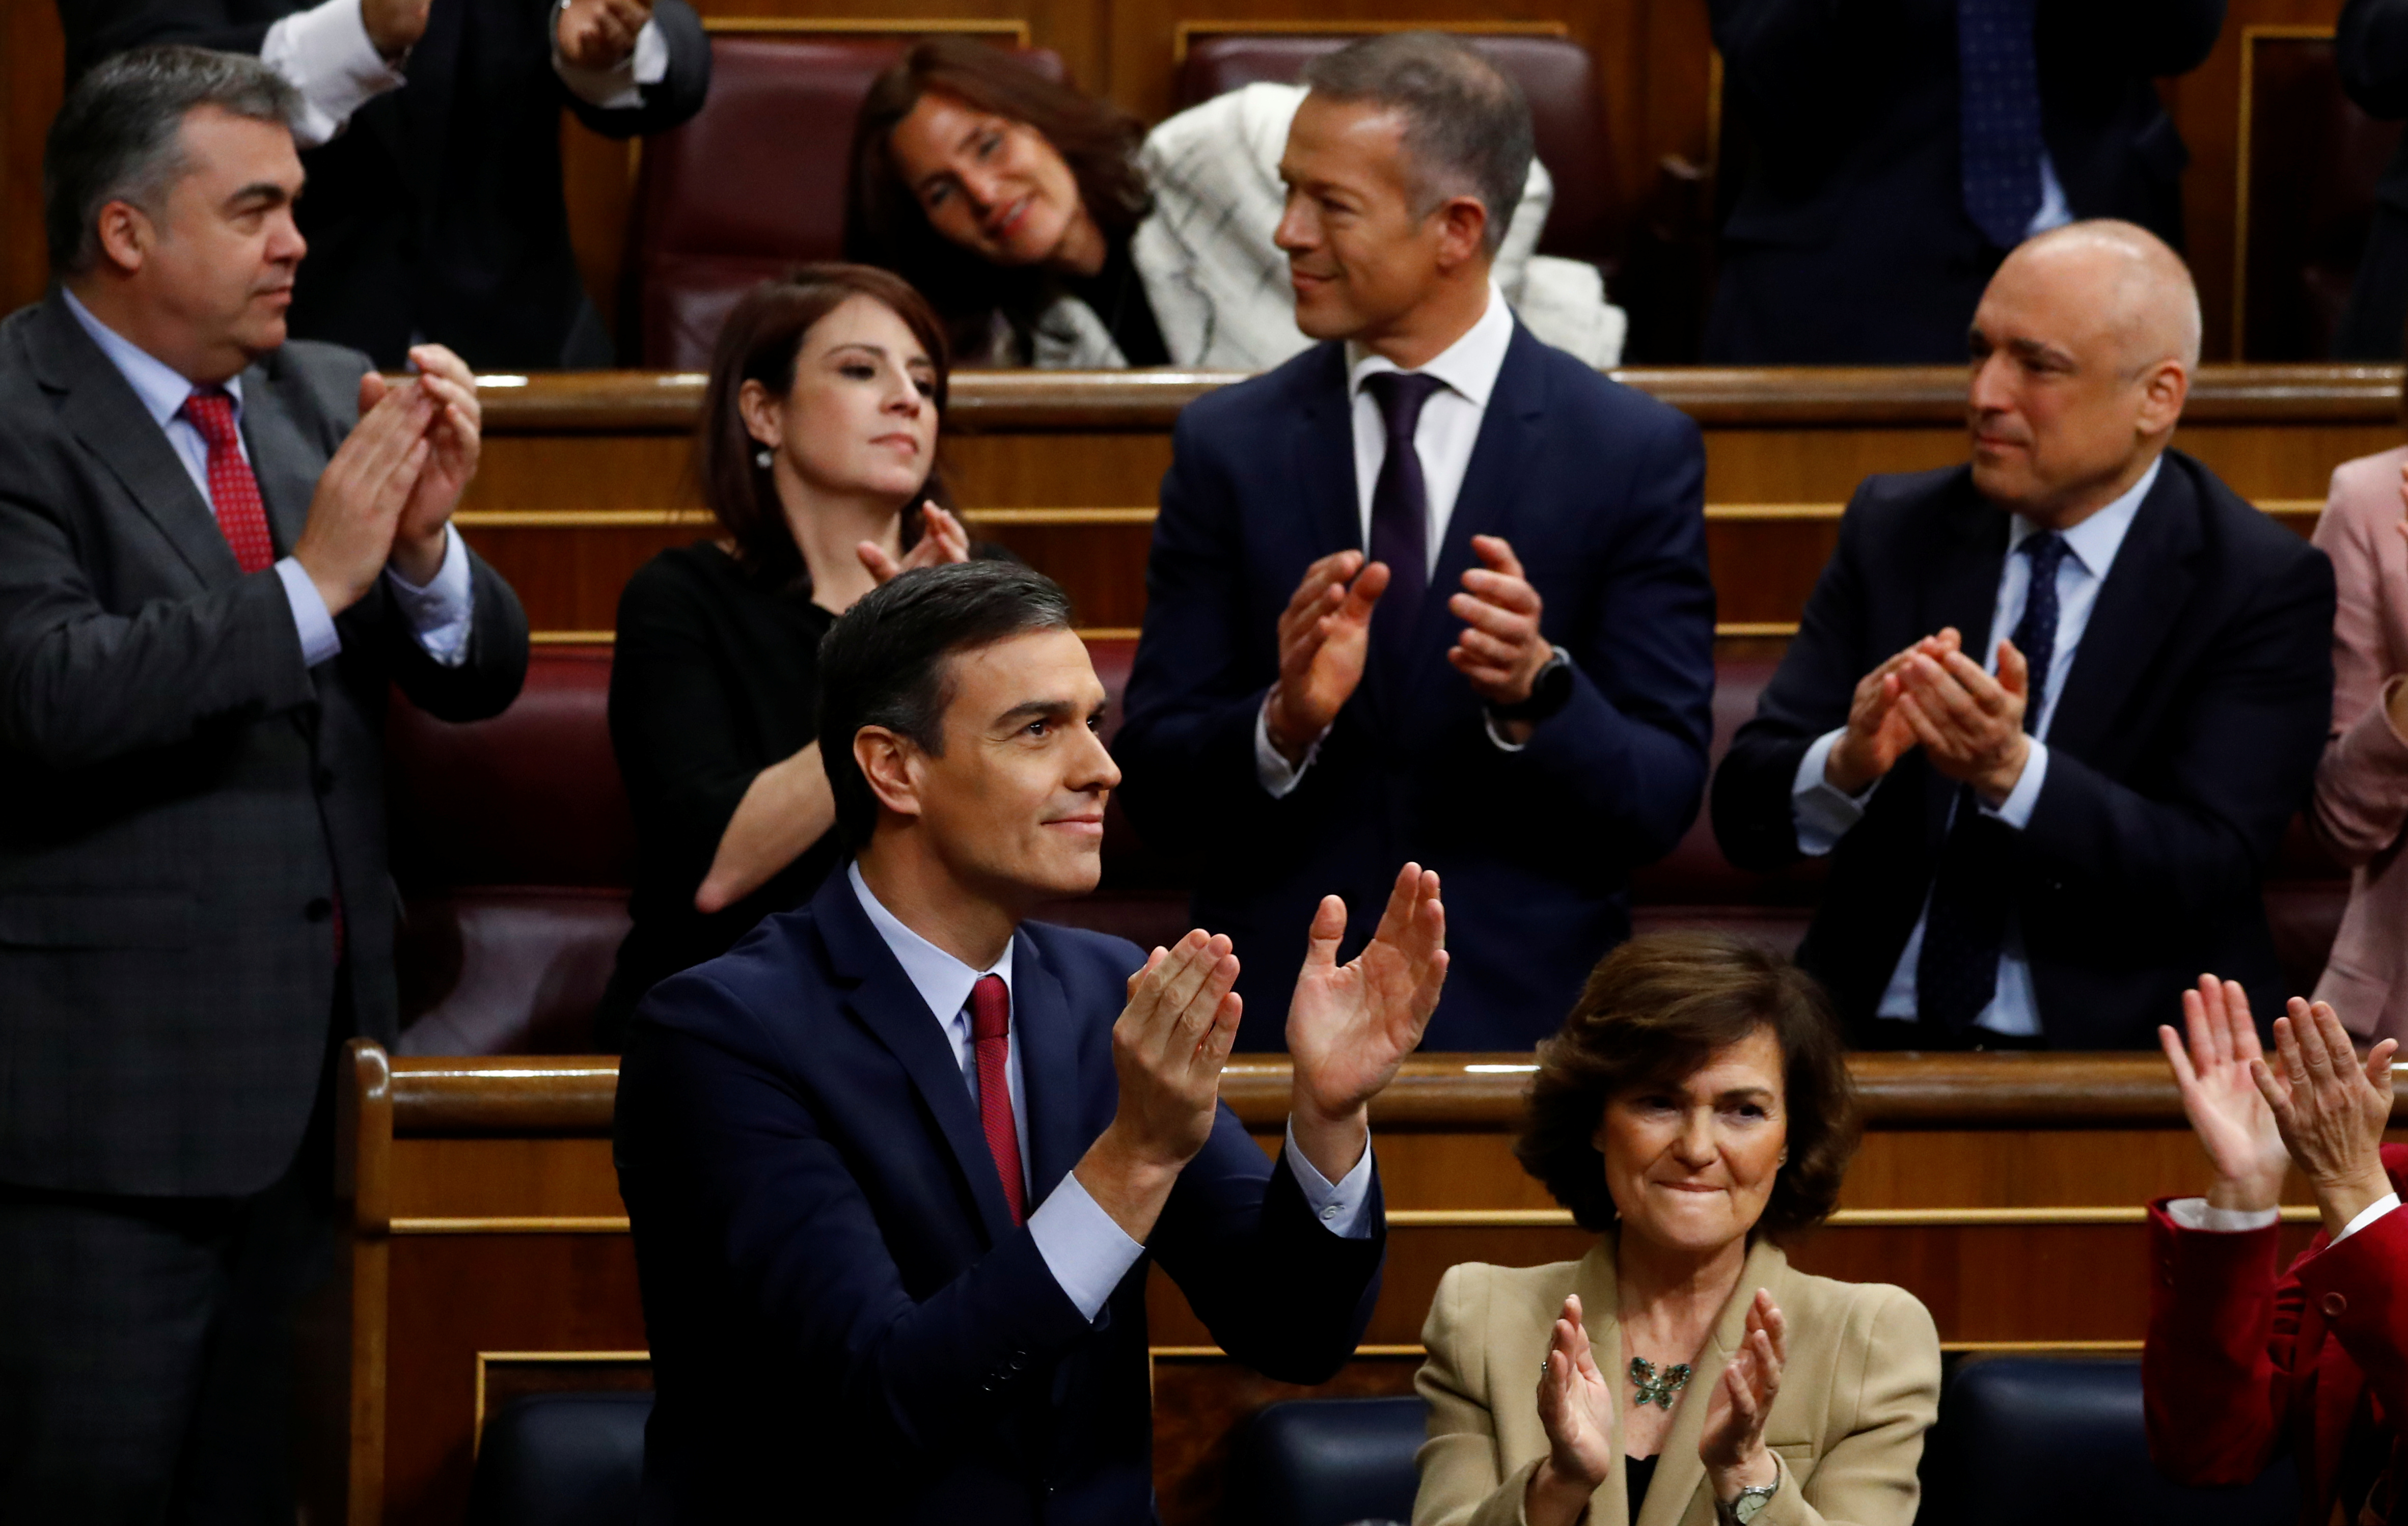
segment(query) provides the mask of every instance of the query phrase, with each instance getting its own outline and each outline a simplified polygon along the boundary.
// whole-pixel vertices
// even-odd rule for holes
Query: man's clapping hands
[[[473,376],[464,361],[443,346],[428,344],[409,351],[420,374],[396,383],[372,372],[361,378],[358,422],[321,476],[293,554],[316,587],[330,613],[338,613],[364,597],[387,565],[408,581],[423,586],[439,571],[446,546],[446,526],[480,461],[481,416]]]

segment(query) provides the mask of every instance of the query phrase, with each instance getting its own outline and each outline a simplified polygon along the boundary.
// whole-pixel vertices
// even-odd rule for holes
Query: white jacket
[[[1154,194],[1154,209],[1135,232],[1130,251],[1173,365],[1255,372],[1270,368],[1312,346],[1295,324],[1286,258],[1271,241],[1285,201],[1277,168],[1304,87],[1259,82],[1230,92],[1174,116],[1153,130],[1137,156]],[[1535,157],[1491,274],[1532,335],[1600,368],[1618,363],[1627,324],[1626,313],[1607,301],[1600,272],[1586,263],[1533,254],[1553,199],[1552,180]],[[1032,363],[1042,368],[1122,368],[1127,365],[1099,317],[1076,297],[1064,296],[1040,316],[1033,338]]]

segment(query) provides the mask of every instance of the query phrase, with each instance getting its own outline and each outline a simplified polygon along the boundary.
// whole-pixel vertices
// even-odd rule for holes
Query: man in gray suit
[[[486,717],[511,701],[525,671],[527,632],[516,597],[448,524],[479,457],[474,381],[449,351],[421,346],[416,379],[388,385],[359,353],[284,339],[284,312],[304,247],[291,214],[303,177],[288,127],[293,94],[257,60],[176,47],[121,55],[82,79],[53,122],[45,155],[47,236],[58,286],[0,324],[0,1520],[91,1522],[294,1520],[286,1398],[294,1306],[331,1266],[330,1056],[350,1034],[394,1039],[393,898],[385,859],[380,732],[390,685],[446,719]]]

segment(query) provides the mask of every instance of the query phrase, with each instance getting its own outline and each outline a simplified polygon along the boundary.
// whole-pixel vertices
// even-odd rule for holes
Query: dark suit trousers
[[[330,1062],[304,1143],[287,1173],[262,1192],[239,1198],[140,1198],[0,1186],[0,1522],[72,1522],[80,1525],[294,1526],[296,1502],[295,1389],[297,1317],[312,1295],[330,1291],[337,1249]]]

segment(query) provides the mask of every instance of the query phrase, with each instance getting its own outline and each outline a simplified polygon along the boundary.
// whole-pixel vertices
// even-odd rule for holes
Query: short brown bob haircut
[[[1639,936],[1599,962],[1560,1031],[1539,1046],[1527,1121],[1515,1145],[1516,1158],[1586,1230],[1603,1234],[1619,1221],[1595,1140],[1608,1101],[1640,1087],[1678,1084],[1704,1065],[1714,1052],[1769,1027],[1783,1054],[1788,1152],[1756,1230],[1777,1235],[1812,1227],[1831,1213],[1862,1129],[1839,1029],[1820,985],[1787,958],[1745,940],[1717,932],[1684,931]]]
[[[943,448],[943,417],[949,388],[950,355],[942,327],[925,299],[907,282],[887,270],[854,265],[820,262],[762,282],[741,297],[724,320],[715,343],[696,439],[696,467],[705,501],[736,546],[735,558],[750,578],[775,591],[806,587],[809,576],[777,494],[771,471],[756,461],[761,448],[746,427],[739,400],[746,382],[759,382],[771,396],[784,398],[794,387],[799,353],[811,327],[853,296],[867,296],[894,311],[923,347],[935,368],[931,402],[938,412],[938,452]],[[904,508],[926,498],[952,507],[939,469],[932,466],[930,477]],[[919,538],[921,516],[906,511],[901,522],[902,543],[908,549]]]

